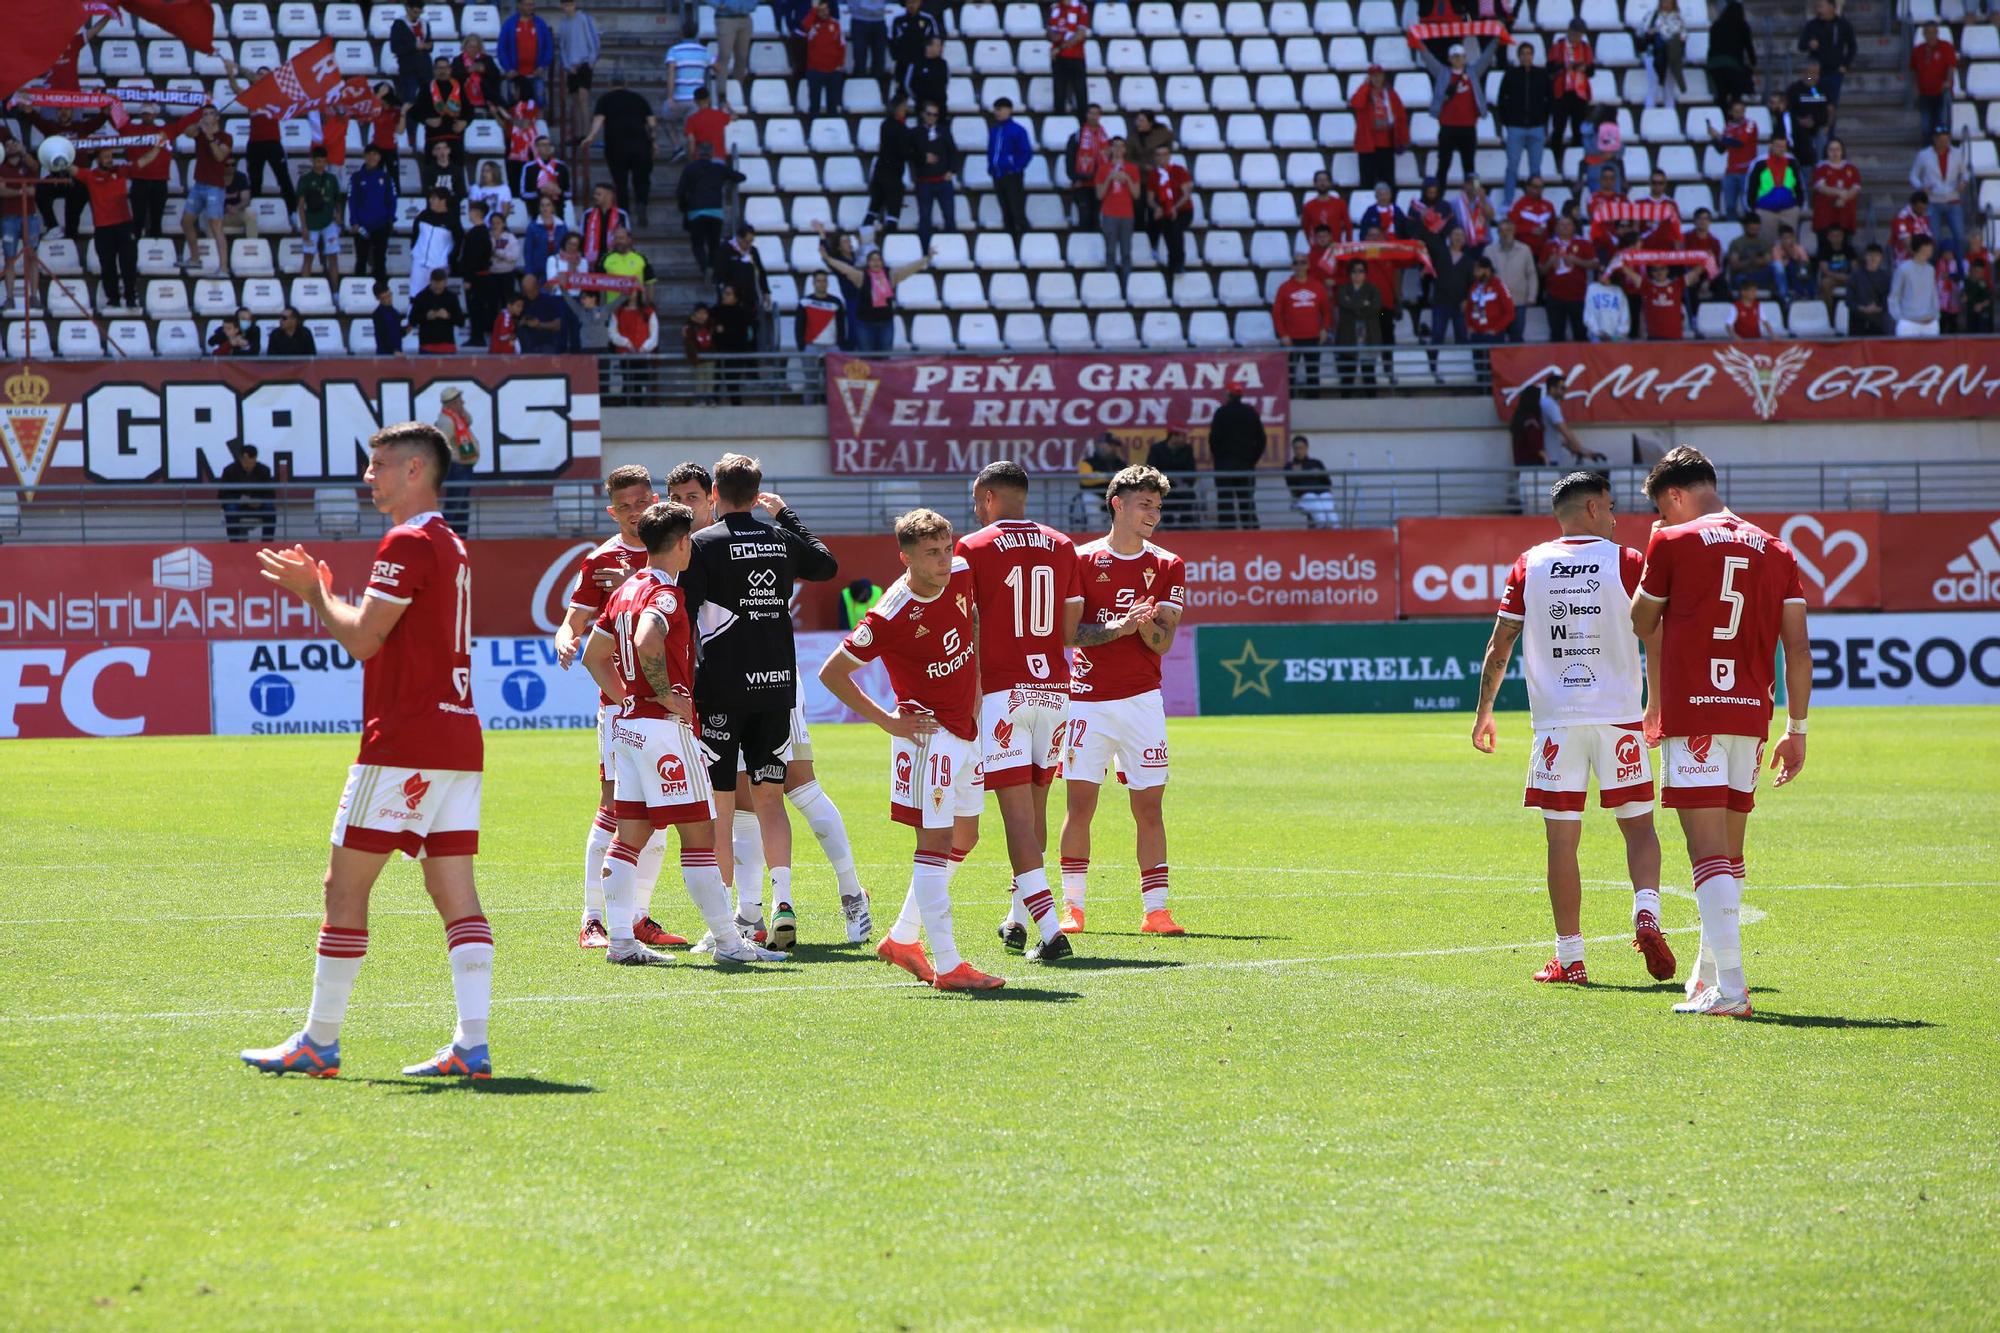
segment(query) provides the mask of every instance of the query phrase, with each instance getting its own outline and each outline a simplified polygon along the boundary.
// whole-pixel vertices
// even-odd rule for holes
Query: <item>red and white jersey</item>
[[[471,692],[471,573],[465,545],[437,511],[428,511],[390,529],[378,545],[365,594],[406,608],[379,651],[363,664],[363,730],[358,764],[478,772],[483,766],[483,735]]]
[[[1186,607],[1185,569],[1181,558],[1148,542],[1140,552],[1126,556],[1111,549],[1108,536],[1091,541],[1078,548],[1084,605],[1083,624],[1102,624],[1120,616],[1146,596],[1163,606]],[[1145,644],[1139,635],[1131,634],[1099,647],[1075,649],[1073,695],[1095,701],[1108,701],[1140,695],[1161,688],[1161,656]]]
[[[1045,525],[1027,520],[1001,520],[959,539],[956,552],[969,565],[974,587],[974,604],[978,612],[978,651],[983,691],[990,692],[1018,688],[1066,688],[1071,675],[1063,649],[1063,612],[1068,603],[1083,601],[1079,561],[1071,538]]]
[[[1565,536],[1530,548],[1512,565],[1497,615],[1522,624],[1522,662],[1536,731],[1595,724],[1615,725],[1639,722],[1643,711],[1643,669],[1639,642],[1631,628],[1629,606],[1644,567],[1640,552],[1594,536]]]
[[[647,563],[647,553],[643,545],[627,545],[621,536],[614,536],[584,556],[579,568],[577,585],[570,596],[569,607],[588,611],[595,615],[603,609],[612,590],[620,585],[615,584],[608,588],[601,586],[597,576],[606,569],[618,573],[621,581]],[[610,699],[600,693],[600,706],[609,705]]]
[[[1781,540],[1724,509],[1685,524],[1657,529],[1650,540],[1639,595],[1665,603],[1662,648],[1662,724],[1666,736],[1731,735],[1765,737],[1774,703],[1775,657],[1785,603],[1806,601],[1795,556]]]
[[[899,579],[842,642],[842,651],[859,662],[884,661],[900,709],[907,706],[930,713],[943,729],[966,741],[978,738],[979,684],[974,666],[973,579],[967,561],[955,556],[947,585],[929,601],[915,596],[904,577]]]
[[[602,612],[596,617],[593,632],[612,639],[614,668],[626,692],[619,714],[629,718],[665,719],[670,716],[640,669],[634,646],[643,617],[650,611],[658,611],[667,621],[665,652],[667,673],[674,693],[691,701],[694,682],[694,638],[684,599],[670,573],[649,567],[642,569],[612,592]]]

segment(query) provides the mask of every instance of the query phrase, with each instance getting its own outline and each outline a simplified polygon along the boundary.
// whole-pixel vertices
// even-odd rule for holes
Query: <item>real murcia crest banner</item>
[[[0,442],[21,486],[29,490],[29,498],[50,462],[69,404],[47,401],[51,388],[49,380],[27,367],[6,380],[3,389],[7,402],[0,409]]]

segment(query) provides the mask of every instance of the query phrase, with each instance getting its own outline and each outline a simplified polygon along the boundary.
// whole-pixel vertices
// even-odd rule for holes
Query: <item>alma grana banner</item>
[[[1188,431],[1198,451],[1205,444],[1210,421],[1234,384],[1260,415],[1267,435],[1267,461],[1282,460],[1290,403],[1283,353],[1190,352],[1178,354],[866,359],[835,354],[825,358],[828,426],[834,473],[908,475],[975,472],[996,459],[1015,459],[1032,473],[1072,472],[1100,436],[1110,431],[1132,448],[1135,461],[1172,427]]]

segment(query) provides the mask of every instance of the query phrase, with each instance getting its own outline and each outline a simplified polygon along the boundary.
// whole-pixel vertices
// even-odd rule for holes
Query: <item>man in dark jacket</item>
[[[1194,448],[1184,427],[1169,426],[1166,436],[1148,450],[1145,462],[1162,473],[1172,485],[1162,505],[1162,526],[1185,528],[1197,526],[1199,521],[1198,494],[1196,487],[1198,463]]]
[[[902,13],[896,16],[890,26],[889,44],[894,67],[894,86],[900,89],[907,88],[911,70],[922,61],[931,42],[943,36],[935,19],[921,10],[921,0],[904,0]]]
[[[898,223],[904,204],[906,175],[911,144],[910,103],[907,96],[898,94],[880,126],[878,147],[869,182],[868,221],[882,229],[893,229]]]
[[[414,104],[432,73],[431,34],[422,17],[422,5],[415,0],[409,0],[404,7],[404,16],[396,20],[391,28],[390,43],[395,62],[396,91],[406,105]]]
[[[386,258],[389,239],[396,220],[399,196],[395,175],[384,166],[380,150],[372,145],[364,150],[362,166],[348,183],[348,219],[355,238],[357,272],[383,282],[387,277]]]
[[[714,160],[706,143],[695,145],[693,158],[683,170],[676,192],[677,203],[682,213],[696,264],[704,276],[716,276],[721,256],[726,194],[729,185],[746,179],[743,173]]]
[[[274,479],[269,467],[258,460],[258,450],[249,444],[234,451],[234,460],[221,471],[217,494],[224,516],[228,540],[232,542],[246,541],[253,530],[261,529],[263,542],[269,543],[274,539],[276,510],[275,497],[269,489]]]
[[[520,351],[525,354],[544,353],[559,353],[565,350],[567,341],[567,312],[560,298],[544,288],[539,275],[529,273],[522,276],[520,294],[524,303],[519,322],[518,340]]]
[[[431,269],[427,285],[412,297],[408,326],[417,332],[420,353],[449,355],[456,352],[456,330],[465,324],[465,315],[456,293],[448,289],[446,269],[440,268]]]
[[[921,59],[910,68],[906,89],[915,104],[921,107],[927,103],[934,103],[941,109],[948,103],[950,67],[943,54],[941,39],[933,38]]]
[[[755,246],[755,229],[747,223],[739,226],[735,240],[723,249],[718,263],[717,286],[733,288],[757,331],[759,348],[768,345],[766,330],[771,294],[771,288],[762,258]]]
[[[1516,195],[1520,160],[1525,151],[1529,159],[1528,176],[1540,175],[1554,93],[1548,72],[1537,64],[1535,44],[1524,40],[1517,45],[1517,62],[1504,72],[1492,109],[1505,142],[1506,160],[1502,204],[1510,204]]]
[[[467,315],[469,320],[467,347],[484,347],[499,307],[499,282],[492,273],[493,253],[492,235],[487,222],[488,208],[482,200],[471,200],[467,205],[469,223],[465,230],[458,257],[458,264],[465,283]]]
[[[1832,98],[1823,81],[1823,67],[1817,59],[1808,57],[1800,78],[1786,89],[1786,100],[1790,110],[1791,145],[1793,153],[1799,160],[1801,172],[1808,180],[1829,135],[1833,118]]]
[[[384,278],[377,278],[373,289],[377,304],[371,314],[376,353],[384,356],[395,355],[400,352],[407,325],[402,315],[395,307],[390,286]]]
[[[956,231],[955,186],[958,152],[947,124],[943,119],[940,102],[923,104],[921,123],[910,139],[910,168],[916,196],[920,250],[928,253],[935,228],[933,212],[941,209],[945,231]]]
[[[1845,298],[1848,306],[1850,336],[1886,336],[1890,332],[1888,300],[1894,274],[1885,261],[1885,253],[1881,244],[1870,244],[1859,267],[1849,276]]]
[[[1266,450],[1266,432],[1257,410],[1243,399],[1241,385],[1231,385],[1228,401],[1217,410],[1211,423],[1209,444],[1216,474],[1217,526],[1226,529],[1254,529],[1258,527],[1254,497],[1255,479],[1246,475],[1256,469]]]
[[[1828,102],[1838,106],[1845,73],[1851,69],[1858,54],[1858,43],[1853,25],[1836,11],[1834,0],[1817,0],[1814,16],[1806,22],[1797,43],[1797,50],[1820,63],[1820,82]]]

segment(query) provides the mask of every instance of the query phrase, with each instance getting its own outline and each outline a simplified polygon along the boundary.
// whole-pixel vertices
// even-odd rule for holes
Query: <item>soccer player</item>
[[[408,421],[373,434],[365,479],[375,505],[394,524],[381,540],[362,601],[352,605],[331,592],[331,570],[300,546],[257,553],[263,578],[304,600],[340,647],[363,664],[363,736],[334,820],[312,997],[304,1029],[274,1048],[243,1050],[241,1060],[257,1069],[333,1078],[340,1070],[339,1035],[352,989],[367,948],[369,892],[393,852],[419,859],[427,891],[443,920],[459,1021],[449,1042],[429,1060],[403,1069],[407,1076],[491,1078],[488,1027],[494,945],[474,884],[484,740],[471,696],[471,573],[464,544],[438,513],[440,488],[451,463],[450,447],[434,425]]]
[[[777,495],[761,491],[762,471],[755,459],[731,453],[718,461],[714,473],[717,521],[694,534],[692,559],[681,581],[702,641],[695,694],[705,743],[712,755],[711,778],[725,828],[734,828],[736,767],[740,755],[747,771],[748,789],[771,863],[773,911],[767,937],[773,948],[789,952],[797,936],[790,887],[791,830],[781,794],[791,747],[792,710],[796,700],[796,653],[789,602],[795,580],[828,581],[839,571],[833,554]],[[739,903],[757,906],[755,918],[738,911],[740,928],[756,939],[763,930],[760,881],[738,874]],[[762,506],[776,522],[760,520],[752,512]]]
[[[1025,518],[1030,479],[1018,462],[1004,461],[987,465],[972,485],[974,514],[983,527],[959,540],[956,553],[968,563],[973,583],[981,700],[979,720],[985,790],[993,793],[1001,810],[1012,871],[1012,909],[998,930],[1004,946],[1035,961],[1050,962],[1073,956],[1046,880],[1047,794],[1059,768],[1068,712],[1070,671],[1064,645],[1082,615],[1083,601],[1075,546],[1065,534]],[[1030,949],[1026,927],[1033,922],[1040,940]]]
[[[1612,811],[1624,839],[1633,892],[1634,948],[1641,952],[1653,979],[1669,980],[1677,964],[1659,926],[1660,848],[1652,817],[1654,792],[1646,737],[1649,723],[1658,725],[1658,638],[1649,640],[1643,675],[1637,640],[1629,630],[1629,598],[1637,588],[1644,558],[1638,551],[1617,545],[1611,482],[1602,474],[1578,471],[1561,478],[1549,493],[1562,536],[1532,547],[1516,560],[1508,576],[1483,664],[1472,744],[1483,753],[1493,753],[1497,742],[1493,706],[1516,641],[1524,642],[1522,657],[1534,729],[1524,806],[1542,811],[1547,847],[1547,882],[1556,930],[1555,957],[1532,977],[1538,982],[1588,984],[1580,922],[1581,886],[1578,853],[1589,777],[1595,772],[1601,806]]]
[[[1076,648],[1064,768],[1068,808],[1060,837],[1065,933],[1082,932],[1092,824],[1102,785],[1115,761],[1126,782],[1135,823],[1144,915],[1142,933],[1184,935],[1168,909],[1169,873],[1162,806],[1169,770],[1164,704],[1160,691],[1162,657],[1170,649],[1186,603],[1183,560],[1150,542],[1172,483],[1156,469],[1136,465],[1117,472],[1106,489],[1113,520],[1108,535],[1079,547],[1084,608],[1072,643]]]
[[[716,939],[714,952],[719,961],[782,961],[785,955],[760,948],[733,930],[729,902],[716,859],[714,810],[694,720],[695,638],[676,579],[689,563],[693,514],[685,507],[668,501],[649,506],[636,525],[648,563],[615,591],[596,620],[582,660],[617,709],[611,735],[616,835],[606,858],[604,892],[609,936],[607,963],[655,966],[673,961],[635,938],[634,913],[640,855],[649,841],[670,825],[679,829],[682,875],[688,892]]]
[[[861,886],[841,811],[818,784],[803,699],[795,699],[791,720],[792,747],[783,786],[785,797],[805,819],[834,871],[850,944],[864,942],[872,933],[868,896]],[[752,902],[761,903],[761,878],[765,861],[761,826],[754,810],[749,807],[747,784],[740,782],[730,843],[732,870],[748,877],[759,886]],[[696,531],[713,523],[713,483],[707,470],[692,462],[679,465],[668,477],[669,497],[694,511]]]
[[[1788,714],[1786,733],[1774,750],[1775,786],[1787,785],[1804,767],[1812,672],[1805,599],[1796,558],[1783,542],[1730,512],[1719,498],[1715,468],[1698,450],[1683,445],[1668,451],[1646,478],[1645,491],[1659,513],[1630,615],[1641,637],[1660,632],[1662,662],[1663,804],[1678,811],[1691,862],[1700,922],[1700,951],[1679,1013],[1748,1017],[1753,1013],[1741,962],[1740,905],[1746,872],[1745,837],[1773,709],[1775,648],[1783,642]]]
[[[973,582],[966,560],[955,555],[951,524],[934,511],[918,508],[898,518],[894,529],[906,571],[821,666],[820,679],[837,699],[891,735],[891,817],[917,830],[913,876],[901,913],[876,954],[941,990],[987,990],[1004,986],[1004,979],[978,971],[957,953],[948,887],[955,867],[954,835],[963,820],[977,821],[983,805],[978,713],[979,697],[972,612]],[[895,712],[885,711],[859,688],[852,675],[863,663],[882,659],[897,697]],[[931,959],[919,941],[919,928],[930,938]]]
[[[611,591],[646,563],[646,552],[636,533],[637,520],[658,500],[648,468],[634,464],[615,468],[606,480],[607,508],[618,532],[584,557],[565,617],[556,634],[555,646],[560,666],[567,671]],[[604,921],[604,862],[615,833],[610,733],[615,713],[610,696],[601,694],[598,712],[599,802],[586,844],[585,897],[578,941],[583,949],[604,948],[609,943]],[[687,940],[664,929],[649,916],[651,897],[665,854],[665,838],[656,834],[646,843],[639,859],[635,939],[655,947],[686,946]]]

